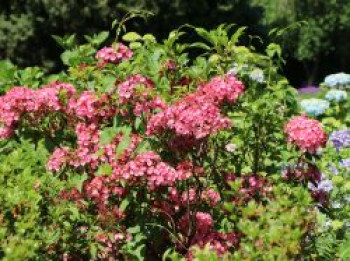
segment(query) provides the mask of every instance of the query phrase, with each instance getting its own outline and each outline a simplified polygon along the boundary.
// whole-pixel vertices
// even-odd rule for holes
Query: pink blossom
[[[210,206],[213,207],[217,205],[220,200],[220,194],[216,191],[213,189],[208,189],[202,192],[201,199],[209,203]]]
[[[80,119],[86,119],[90,121],[94,121],[96,122],[100,121],[104,119],[108,119],[116,114],[116,107],[112,103],[111,98],[106,94],[102,94],[99,98],[95,93],[91,91],[85,91],[77,98],[73,98],[69,100],[69,111],[71,115]]]
[[[47,169],[51,171],[59,171],[62,167],[67,161],[68,152],[68,148],[56,148],[52,155],[47,163]]]
[[[69,84],[55,82],[40,89],[34,90],[24,87],[14,87],[3,96],[0,97],[0,138],[9,138],[12,134],[23,116],[30,114],[31,119],[37,122],[48,114],[54,112],[65,112],[67,106],[60,100],[60,95],[64,93],[68,97],[74,94],[75,90],[73,86]]]
[[[147,135],[157,135],[169,132],[180,138],[167,138],[171,148],[180,151],[184,151],[184,147],[191,148],[196,142],[201,140],[212,134],[216,134],[220,130],[229,128],[232,125],[229,119],[222,116],[219,106],[225,102],[234,102],[244,90],[244,85],[231,74],[228,74],[222,77],[220,76],[215,77],[209,82],[201,86],[193,93],[186,96],[181,100],[173,105],[164,107],[162,111],[151,117],[147,126]]]
[[[197,196],[196,190],[194,188],[190,188],[188,191],[184,191],[181,196],[181,199],[182,205],[187,206],[188,204],[192,204],[195,203],[196,199],[196,194]]]
[[[129,60],[133,56],[133,52],[127,47],[120,43],[117,46],[117,51],[115,48],[111,47],[104,47],[98,51],[96,55],[96,59],[98,59],[105,63],[119,64],[120,62]]]
[[[222,233],[215,231],[211,231],[213,232],[208,233],[203,236],[195,236],[192,241],[192,247],[198,247],[204,250],[205,246],[209,246],[209,249],[216,252],[219,256],[221,256],[228,252],[232,247],[237,247],[239,243],[239,235],[235,233]],[[189,260],[193,260],[193,254],[194,248],[191,248],[189,254],[188,252],[187,259]]]
[[[127,80],[118,85],[118,90],[119,100],[120,104],[132,106],[133,110],[133,114],[138,117],[144,114],[149,115],[151,111],[158,109],[165,109],[166,105],[160,98],[152,94],[152,90],[155,84],[149,79],[141,75],[137,74],[129,77]]]
[[[125,81],[119,84],[118,89],[118,93],[120,101],[120,103],[124,104],[128,102],[135,94],[137,88],[139,87],[143,87],[143,94],[147,96],[149,94],[148,93],[147,89],[152,88],[154,87],[154,83],[149,79],[139,74],[138,74],[131,76]]]
[[[152,152],[147,152],[140,155],[136,156],[134,160],[129,161],[122,170],[120,175],[123,179],[128,180],[132,182],[141,182],[142,180],[146,181],[150,189],[153,190],[160,186],[169,186],[173,185],[176,181],[185,178],[182,176],[180,176],[178,172],[172,167],[164,162],[162,162],[160,156]]]
[[[317,149],[325,145],[327,141],[327,136],[323,129],[321,124],[316,120],[307,118],[306,116],[296,116],[291,119],[285,126],[285,133],[287,134],[287,138],[288,142],[295,144],[302,151],[307,151],[311,153],[316,153]]]
[[[110,192],[108,187],[107,186],[104,182],[105,181],[104,177],[94,177],[93,179],[88,182],[85,183],[85,189],[87,196],[98,201],[99,202],[105,202],[108,200]]]
[[[204,96],[208,102],[209,100],[215,103],[220,104],[226,101],[230,103],[235,102],[239,95],[243,93],[245,88],[244,84],[240,81],[233,75],[233,74],[229,73],[223,76],[217,76],[213,78],[207,83],[199,87],[195,94],[198,96]]]
[[[209,213],[201,212],[197,212],[196,215],[196,227],[197,233],[201,234],[205,234],[206,233],[212,229],[214,225],[214,222],[212,217]]]
[[[229,119],[221,116],[219,108],[213,104],[208,102],[198,103],[195,101],[184,101],[169,107],[163,111],[153,116],[148,123],[147,128],[147,134],[150,135],[158,134],[168,131],[166,130],[173,131],[176,135],[185,136],[191,136],[198,140],[204,138],[210,134],[214,134],[220,130],[225,129],[230,127],[231,123]]]

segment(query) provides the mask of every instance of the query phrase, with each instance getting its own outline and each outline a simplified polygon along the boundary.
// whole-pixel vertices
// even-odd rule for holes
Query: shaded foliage
[[[222,1],[198,0],[194,1],[140,0],[101,0],[83,1],[67,0],[31,0],[27,1],[15,0],[6,0],[0,2],[0,59],[8,58],[22,66],[44,65],[48,67],[60,69],[59,56],[61,50],[50,35],[78,34],[76,35],[92,34],[98,31],[110,29],[110,22],[131,10],[147,10],[155,14],[146,22],[138,20],[133,21],[132,27],[152,33],[158,38],[164,38],[169,31],[187,23],[207,28],[211,28],[223,22],[236,22],[242,25],[249,25],[253,28],[260,18],[260,8],[252,8],[247,1],[241,0],[230,1],[226,0]]]

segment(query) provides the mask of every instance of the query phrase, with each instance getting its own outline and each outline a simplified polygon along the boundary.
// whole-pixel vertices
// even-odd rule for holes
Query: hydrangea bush
[[[327,76],[325,82],[320,84],[319,92],[313,95],[307,99],[301,94],[299,99],[300,109],[304,112],[309,116],[321,120],[325,127],[329,133],[335,130],[340,129],[346,128],[350,123],[350,114],[348,113],[350,109],[350,97],[348,93],[347,84],[347,79],[349,75],[344,73],[335,74]]]
[[[340,90],[331,90],[326,93],[325,98],[326,99],[331,102],[335,102],[340,103],[338,102],[346,101],[348,96],[346,91]]]
[[[321,123],[304,115],[299,115],[295,92],[278,70],[282,60],[279,45],[269,44],[264,53],[256,53],[254,47],[238,45],[244,29],[232,30],[232,26],[222,25],[210,31],[200,28],[184,27],[203,38],[203,42],[185,43],[181,37],[187,32],[175,30],[161,44],[149,33],[142,36],[134,32],[124,33],[125,23],[116,24],[116,40],[108,42],[96,40],[65,51],[61,58],[68,68],[63,72],[23,81],[19,78],[9,78],[1,85],[6,87],[0,99],[0,183],[0,203],[0,257],[6,260],[205,260],[209,257],[213,260],[287,260],[310,256],[324,256],[314,245],[322,241],[326,234],[319,232],[319,218],[332,219],[328,211],[334,202],[343,198],[346,188],[336,192],[338,184],[327,174],[330,167],[320,160],[320,153],[326,145],[328,136]],[[346,242],[345,209],[337,219],[332,231],[337,239]],[[346,251],[329,247],[333,257],[345,255]],[[325,159],[334,157],[330,143],[325,152]],[[339,160],[334,168],[341,168]],[[344,170],[337,177],[345,177]]]
[[[326,100],[314,98],[310,98],[312,99],[306,99],[301,101],[300,104],[301,107],[303,111],[304,111],[310,116],[316,117],[317,116],[324,114],[329,107],[330,105],[330,103]]]
[[[327,76],[324,80],[324,85],[325,85],[330,88],[334,88],[347,89],[350,85],[350,74],[342,73],[335,73],[337,74],[332,74]]]
[[[349,132],[348,127],[350,123],[350,101],[348,94],[349,74],[340,73],[326,77],[325,82],[321,84],[321,92],[317,96],[318,100],[324,98],[330,102],[329,108],[325,112],[313,116],[321,121],[325,130],[329,133],[329,136],[326,149],[318,152],[316,163],[321,174],[319,184],[309,184],[309,187],[312,191],[313,197],[323,201],[323,205],[318,205],[317,220],[317,229],[313,237],[314,243],[313,251],[315,256],[328,260],[332,260],[338,255],[341,260],[348,260],[349,238],[348,229],[350,224],[349,219],[349,203],[350,195],[349,191],[350,179],[349,158],[350,154],[349,145]],[[303,99],[300,103],[306,102]],[[325,202],[327,206],[325,209]]]

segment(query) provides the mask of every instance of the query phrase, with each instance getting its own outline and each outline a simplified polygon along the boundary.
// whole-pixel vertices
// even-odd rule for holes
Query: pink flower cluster
[[[149,79],[139,74],[138,74],[131,76],[125,81],[118,85],[118,91],[119,99],[121,104],[127,104],[130,99],[134,98],[136,90],[139,87],[144,87],[139,91],[141,91],[141,95],[148,96],[149,89],[154,87],[154,83]]]
[[[67,158],[69,154],[69,148],[65,147],[63,148],[56,148],[52,155],[51,154],[50,159],[47,163],[47,169],[51,171],[59,171],[64,165],[67,160]]]
[[[93,123],[88,124],[84,123],[78,123],[76,128],[77,136],[77,148],[75,149],[65,147],[56,149],[50,158],[47,164],[47,168],[51,171],[58,171],[65,166],[76,168],[83,167],[87,169],[92,176],[84,182],[81,198],[87,198],[93,200],[96,204],[97,210],[103,218],[108,213],[116,219],[119,219],[124,215],[114,207],[110,208],[109,203],[111,196],[117,196],[118,199],[122,199],[125,194],[125,190],[120,185],[122,170],[126,163],[130,161],[131,155],[142,139],[137,135],[131,135],[131,141],[129,145],[120,156],[116,156],[116,149],[118,145],[122,140],[122,135],[118,134],[110,143],[103,145],[99,144],[100,134],[101,132],[97,125]],[[95,176],[98,167],[106,164],[111,167],[110,173],[101,173],[100,176]],[[79,199],[68,197],[79,204]]]
[[[231,182],[239,181],[240,185],[238,189],[238,193],[232,199],[237,205],[241,205],[246,203],[252,199],[259,201],[263,200],[267,198],[272,198],[273,194],[272,188],[271,184],[269,184],[267,179],[263,177],[259,176],[255,174],[246,175],[241,177],[237,177],[233,174],[230,174],[225,177],[226,182]]]
[[[194,228],[196,236],[197,235],[202,235],[208,233],[212,228],[213,230],[214,222],[212,217],[209,213],[203,212],[196,212],[195,214],[186,212],[178,221],[179,226],[179,230],[182,234],[186,235],[190,235],[191,233],[192,227]],[[192,217],[194,222],[191,222]]]
[[[139,116],[143,113],[149,114],[152,110],[159,109],[165,109],[166,105],[159,97],[155,96],[153,97],[151,93],[154,86],[154,83],[149,79],[141,75],[137,74],[136,75],[130,76],[127,80],[123,82],[118,85],[118,90],[119,100],[120,104],[129,105],[133,108],[133,113],[135,116]]]
[[[180,207],[184,207],[186,208],[189,204],[191,205],[197,203],[206,203],[210,206],[213,207],[217,205],[221,199],[219,193],[213,189],[209,188],[204,190],[201,192],[197,194],[196,189],[194,188],[189,188],[188,190],[184,191],[180,194],[175,188],[171,188],[169,192],[169,199],[173,206],[177,207],[177,211]],[[199,202],[196,201],[198,200]]]
[[[117,64],[123,61],[129,60],[133,56],[133,52],[126,46],[120,43],[117,46],[117,50],[113,47],[104,47],[98,51],[95,58],[101,60],[100,64],[98,65],[102,66],[108,63]]]
[[[192,187],[188,189],[181,192],[173,186],[169,186],[168,194],[166,200],[158,201],[160,200],[153,200],[153,211],[156,212],[164,213],[166,218],[176,215],[176,214],[188,209],[188,207],[193,207],[197,204],[205,205],[206,204],[211,207],[216,207],[220,200],[220,194],[211,188],[205,189],[202,191],[196,191],[196,189]],[[189,173],[188,171],[186,178],[196,174],[194,170],[194,173]],[[179,171],[179,164],[176,170]]]
[[[201,198],[204,202],[208,202],[208,203],[211,207],[215,207],[219,202],[221,200],[220,195],[216,190],[210,188],[202,192]]]
[[[99,144],[101,132],[98,125],[94,123],[87,124],[85,123],[78,123],[76,127],[77,143],[77,149],[61,148],[56,148],[56,149],[50,158],[47,164],[47,168],[51,171],[58,171],[65,165],[73,167],[82,167],[87,166],[92,170],[96,170],[101,164],[109,164],[114,171],[119,171],[120,165],[125,163],[129,160],[131,155],[134,150],[143,139],[138,135],[131,135],[131,141],[128,147],[123,152],[118,158],[115,152],[118,145],[122,139],[122,134],[117,134],[113,140],[109,143],[104,145]]]
[[[217,231],[213,231],[208,233],[203,236],[195,237],[193,241],[192,247],[200,247],[198,248],[204,249],[207,245],[211,251],[215,251],[219,256],[221,256],[228,252],[232,247],[237,247],[239,243],[240,239],[239,234],[235,233],[222,233]],[[192,260],[192,254],[193,248],[192,248],[188,254],[187,257],[188,260]]]
[[[127,233],[113,232],[115,233],[109,234],[97,234],[95,237],[96,241],[100,243],[100,244],[104,246],[104,248],[100,249],[97,255],[97,259],[93,259],[92,261],[98,260],[105,261],[115,261],[120,260],[120,254],[119,250],[120,246],[126,242],[131,240],[132,238],[131,234]]]
[[[68,99],[75,93],[75,89],[71,84],[67,84],[55,82],[43,88],[35,90],[24,87],[15,87],[6,93],[6,95],[0,97],[0,127],[0,138],[9,138],[13,133],[22,117],[27,116],[34,121],[37,121],[49,113],[65,110],[65,105],[60,99],[60,95],[61,95]]]
[[[287,138],[288,142],[295,144],[302,151],[307,151],[311,153],[316,153],[317,149],[325,145],[327,141],[327,136],[325,132],[322,128],[322,125],[316,120],[307,118],[306,116],[296,116],[291,119],[285,126],[285,133],[287,134]]]
[[[237,246],[239,242],[239,236],[235,233],[221,233],[214,230],[214,222],[212,217],[209,213],[203,212],[196,212],[195,215],[186,213],[180,218],[178,222],[180,231],[185,235],[189,235],[194,228],[194,235],[189,243],[190,247],[190,251],[188,252],[187,259],[192,261],[193,257],[193,247],[198,247],[202,249],[208,245],[211,250],[216,252],[220,256],[224,254],[232,247]],[[193,218],[193,222],[189,221]]]
[[[221,116],[219,108],[212,103],[207,102],[199,103],[200,102],[186,100],[168,108],[152,117],[148,123],[147,130],[147,134],[150,135],[160,134],[169,130],[173,131],[176,135],[193,137],[198,140],[202,139],[211,134],[214,134],[222,129],[229,128],[231,124],[229,119]]]
[[[147,152],[137,156],[133,160],[128,162],[122,169],[120,173],[122,178],[131,182],[135,182],[137,183],[143,180],[147,182],[149,189],[153,190],[161,186],[169,186],[174,185],[175,181],[187,179],[189,177],[186,172],[178,171],[167,164],[161,160],[160,156],[152,152]]]
[[[97,122],[103,119],[109,118],[115,115],[117,111],[116,106],[112,104],[110,96],[106,94],[102,94],[99,98],[95,93],[91,91],[84,91],[78,98],[74,98],[70,99],[68,106],[70,115],[78,118],[83,120],[85,119],[91,121]]]
[[[232,73],[227,75],[214,77],[210,82],[199,87],[197,91],[185,97],[179,102],[166,108],[162,111],[151,118],[147,126],[147,135],[158,135],[169,131],[179,137],[179,139],[170,140],[174,147],[181,147],[178,142],[192,146],[195,141],[201,140],[211,134],[215,134],[220,130],[228,128],[232,125],[228,118],[222,116],[219,106],[225,102],[234,102],[244,90],[244,86],[242,82],[238,81]]]
[[[123,135],[117,135],[109,144],[105,145],[99,144],[100,131],[97,125],[92,123],[88,124],[79,122],[76,128],[77,138],[77,149],[73,150],[68,148],[58,148],[55,150],[47,164],[47,168],[52,171],[59,171],[63,166],[80,167],[88,166],[90,170],[94,172],[97,168],[103,164],[107,164],[112,167],[112,172],[110,176],[95,177],[85,182],[85,191],[88,197],[99,203],[107,204],[110,195],[121,194],[119,190],[115,190],[115,185],[122,180],[128,181],[128,183],[136,185],[141,183],[146,182],[151,191],[161,186],[166,186],[173,185],[175,181],[189,178],[191,172],[183,169],[181,163],[178,169],[175,169],[161,160],[160,156],[151,151],[137,156],[132,160],[130,156],[142,139],[137,135],[132,135],[131,143],[121,156],[117,158],[115,151]]]
[[[201,212],[197,212],[195,216],[196,218],[196,228],[198,233],[203,234],[207,233],[207,232],[213,228],[214,224],[213,218],[212,217],[209,213]]]
[[[224,76],[217,76],[213,78],[207,83],[198,88],[196,92],[196,96],[204,96],[206,100],[210,100],[212,102],[217,104],[221,104],[225,102],[231,103],[236,101],[240,94],[244,92],[245,88],[244,84],[235,77],[233,73],[229,73]]]

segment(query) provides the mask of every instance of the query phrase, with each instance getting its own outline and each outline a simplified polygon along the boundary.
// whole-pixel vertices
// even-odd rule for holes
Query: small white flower
[[[229,69],[227,73],[229,74],[233,74],[236,75],[239,71],[239,67],[237,63],[234,63],[232,67],[232,68]]]
[[[332,205],[333,208],[336,209],[340,209],[341,207],[341,203],[339,202],[334,202]]]
[[[255,69],[251,72],[250,77],[253,81],[255,81],[259,83],[263,83],[265,78],[264,75],[264,74],[263,70],[262,70],[258,68]]]
[[[232,74],[236,75],[243,70],[243,71],[247,69],[248,69],[248,65],[246,64],[240,65],[236,63],[234,63],[231,69],[228,70],[228,73],[232,73]]]
[[[331,220],[327,220],[324,225],[326,228],[332,227],[331,226],[332,223]]]
[[[225,146],[225,147],[227,151],[232,153],[233,152],[237,149],[238,146],[237,145],[233,143],[230,143]]]

